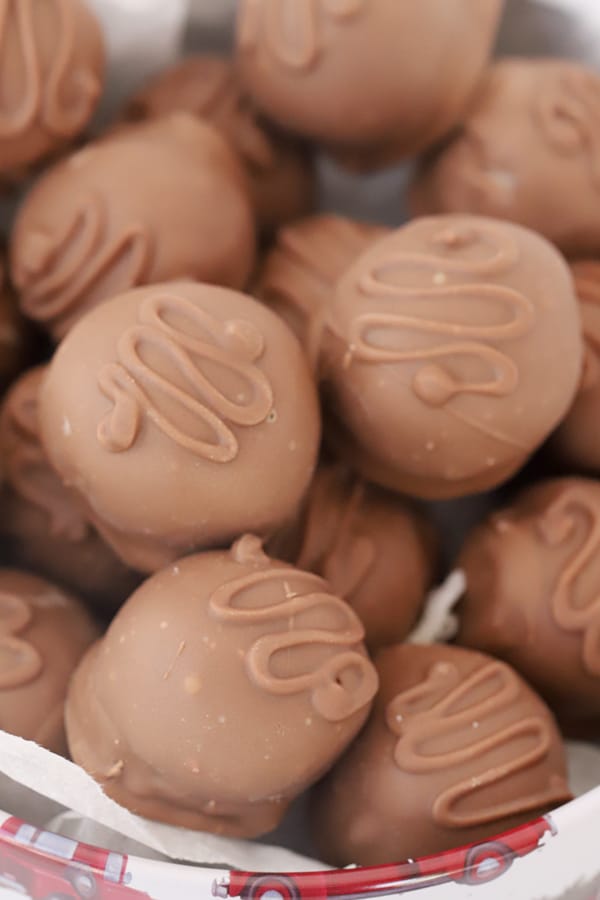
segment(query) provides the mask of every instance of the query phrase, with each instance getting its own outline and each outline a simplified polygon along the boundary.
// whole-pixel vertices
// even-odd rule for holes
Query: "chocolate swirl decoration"
[[[433,235],[432,242],[448,251],[456,251],[459,257],[423,252],[390,252],[372,264],[358,280],[358,291],[369,301],[392,301],[400,307],[396,312],[361,312],[349,322],[343,337],[349,347],[344,365],[350,366],[353,360],[378,364],[418,362],[422,364],[413,378],[412,387],[418,399],[432,407],[442,407],[459,394],[474,394],[489,397],[506,397],[514,393],[519,383],[519,367],[508,353],[494,346],[521,338],[533,330],[537,313],[531,299],[514,288],[490,282],[515,268],[519,259],[519,249],[514,239],[502,228],[481,224],[476,227],[449,227]],[[490,371],[490,377],[480,381],[456,379],[443,367],[443,361],[461,357],[479,360]],[[463,321],[458,319],[452,300],[471,301],[480,311],[489,309],[490,324],[469,321],[468,310]],[[402,311],[402,306],[427,301],[440,306],[440,317],[435,319]],[[460,251],[477,245],[491,251],[485,257],[477,260],[460,258]],[[420,271],[431,272],[431,285],[410,287],[410,275]],[[378,331],[389,336],[397,333],[401,339],[396,346],[374,342]],[[411,334],[422,335],[424,346],[408,347],[405,337]],[[481,430],[484,426],[460,413],[460,417]],[[496,434],[503,442],[515,445],[514,437]],[[499,309],[508,311],[501,321],[495,321]],[[448,283],[451,279],[463,276],[463,283]],[[338,326],[332,321],[329,328],[336,333]],[[440,337],[439,345],[430,343],[433,337]]]
[[[320,17],[324,15],[339,23],[344,23],[354,18],[367,8],[367,0],[271,0],[246,0],[240,20],[239,45],[242,50],[253,51],[262,40],[272,57],[282,66],[295,71],[306,71],[314,65],[324,49],[319,32]]]
[[[47,516],[48,529],[51,536],[76,542],[84,540],[89,532],[89,527],[66,490],[48,463],[40,439],[38,423],[38,394],[42,373],[40,369],[37,373],[30,373],[27,381],[14,388],[6,402],[2,422],[10,449],[5,455],[4,463],[7,482],[17,495]]]
[[[93,292],[99,293],[104,279],[112,276],[111,291],[117,293],[144,283],[151,264],[152,242],[147,226],[141,223],[133,223],[112,240],[107,241],[108,222],[105,200],[97,193],[87,192],[76,205],[72,216],[66,227],[53,236],[40,230],[25,234],[17,266],[16,281],[21,291],[22,309],[34,319],[44,322],[66,319]]]
[[[0,690],[7,690],[22,687],[37,678],[43,667],[41,656],[35,647],[18,636],[29,626],[33,618],[33,612],[25,599],[8,592],[0,591]]]
[[[143,300],[139,308],[137,324],[127,329],[120,337],[117,348],[119,362],[105,365],[98,376],[99,389],[113,404],[111,411],[103,418],[98,427],[98,440],[109,452],[123,452],[134,446],[144,415],[166,436],[182,448],[202,458],[218,463],[226,463],[235,459],[239,451],[238,439],[228,423],[244,427],[256,426],[266,420],[272,408],[273,392],[268,378],[255,363],[264,353],[264,338],[254,324],[241,320],[220,321],[184,297],[158,293]],[[214,364],[237,376],[250,390],[231,400],[203,370],[203,363]],[[151,350],[166,360],[174,376],[171,380],[143,358],[145,350]],[[212,434],[212,440],[206,440],[193,433],[193,423],[197,423]],[[178,424],[177,410],[185,414],[181,418],[188,426]]]
[[[549,86],[544,85],[536,98],[533,113],[543,135],[548,142],[560,155],[570,157],[580,156],[585,159],[590,173],[591,183],[595,190],[600,190],[600,80],[597,74],[575,69],[563,71]]]
[[[575,290],[579,301],[585,341],[584,360],[580,388],[581,392],[590,390],[596,386],[600,380],[600,263],[593,261],[583,261],[572,264],[572,272],[575,282]]]
[[[584,528],[560,573],[552,591],[551,606],[553,617],[559,627],[568,631],[582,633],[582,661],[587,674],[600,679],[600,586],[596,587],[590,600],[584,606],[577,603],[574,593],[579,580],[590,563],[597,558],[600,548],[600,520],[597,507],[590,501],[584,487],[572,485],[563,490],[557,499],[548,509],[538,525],[538,532],[547,545],[553,548],[571,543],[578,524]]]
[[[274,633],[255,638],[245,658],[248,675],[256,686],[274,696],[285,697],[308,692],[314,710],[328,722],[342,722],[365,707],[372,699],[377,689],[377,676],[367,656],[355,648],[364,638],[363,626],[345,601],[326,592],[327,584],[318,576],[288,568],[271,568],[255,571],[219,586],[209,600],[210,615],[223,623],[241,627],[273,626]],[[338,647],[340,651],[301,675],[282,676],[273,671],[273,659],[282,652],[304,647],[313,648],[319,645],[329,649]],[[317,620],[321,610],[328,621],[337,618],[344,624],[337,628],[318,626],[292,627],[294,618],[313,614]],[[262,592],[273,582],[281,585],[282,597],[279,603],[261,604]],[[254,605],[241,606],[235,602],[243,596]]]
[[[512,705],[517,703],[521,689],[517,676],[502,662],[490,662],[463,679],[456,666],[441,661],[432,667],[425,681],[396,696],[385,709],[388,729],[399,738],[393,755],[397,766],[405,772],[427,775],[467,764],[472,768],[471,776],[452,784],[437,796],[433,805],[433,819],[439,826],[452,828],[477,826],[563,801],[569,796],[566,783],[556,780],[546,788],[487,806],[474,804],[471,809],[460,811],[456,809],[464,800],[493,785],[497,785],[535,766],[542,761],[552,746],[552,737],[547,722],[541,717],[533,715],[519,719],[489,734],[495,715],[509,713]],[[507,748],[503,764],[488,763],[489,756],[500,748]],[[480,727],[473,729],[474,721]]]
[[[16,109],[5,109],[0,103],[0,139],[15,138],[36,124],[60,138],[69,138],[89,119],[100,91],[100,82],[90,71],[82,67],[74,71],[73,64],[76,36],[75,16],[71,0],[44,0],[43,5],[52,11],[54,40],[51,44],[50,67],[49,71],[43,71],[37,39],[34,7],[40,5],[33,0],[0,0],[0,61],[9,59],[7,48],[10,32],[16,32],[18,49],[23,72],[17,83],[23,92]],[[49,27],[44,19],[44,27]],[[10,81],[14,85],[14,75]]]

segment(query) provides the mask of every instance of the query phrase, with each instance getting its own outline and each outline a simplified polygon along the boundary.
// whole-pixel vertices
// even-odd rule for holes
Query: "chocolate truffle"
[[[331,593],[325,580],[265,557],[258,539],[245,535],[229,551],[211,552],[186,558],[149,578],[133,595],[117,615],[104,638],[91,649],[74,676],[68,702],[67,719],[69,747],[74,759],[96,778],[109,796],[140,815],[177,825],[237,836],[256,836],[275,828],[291,800],[324,773],[364,724],[378,680],[362,644],[363,627],[349,606]]]
[[[237,23],[237,62],[241,83],[266,114],[282,125],[341,151],[367,149],[371,166],[419,152],[450,130],[458,121],[480,79],[488,59],[502,7],[502,0],[319,0],[312,2],[257,0],[241,0]]]
[[[0,468],[5,479],[0,496],[0,536],[2,544],[2,557],[11,564],[34,571],[71,590],[77,595],[89,601],[102,612],[114,612],[132,591],[139,579],[121,563],[86,519],[82,505],[70,491],[64,487],[50,466],[40,441],[38,421],[38,395],[46,367],[37,367],[26,372],[10,389],[0,411]]]
[[[336,593],[350,603],[364,625],[366,645],[371,649],[402,641],[414,625],[435,574],[436,544],[433,530],[426,518],[399,498],[357,478],[341,465],[323,465],[317,472],[298,522],[275,537],[268,546],[277,557],[287,559],[301,569],[321,575]]]
[[[188,112],[209,121],[227,138],[242,160],[248,173],[254,207],[262,229],[269,231],[286,221],[297,218],[309,212],[315,203],[315,180],[312,162],[306,147],[277,131],[261,118],[241,89],[233,65],[227,58],[203,54],[185,59],[158,76],[132,99],[125,112],[125,119],[143,120],[181,111]]]
[[[378,865],[431,854],[485,839],[526,822],[571,798],[567,785],[564,749],[555,721],[543,702],[509,666],[477,652],[444,645],[417,646],[400,645],[379,651],[375,661],[380,680],[380,690],[366,728],[318,789],[314,799],[314,832],[324,859],[334,865]]]
[[[104,53],[102,35],[99,24],[86,3],[76,0],[0,0],[0,44],[2,48],[0,71],[0,174],[11,176],[25,169],[79,134],[89,122],[101,92],[104,76]]]
[[[467,577],[467,592],[460,608],[459,643],[492,653],[516,667],[545,697],[557,713],[570,719],[600,719],[600,483],[593,480],[566,478],[547,481],[525,491],[512,506],[493,515],[472,533],[463,549],[459,562]]]
[[[32,355],[34,341],[29,326],[19,312],[17,299],[6,275],[4,266],[0,257],[0,391],[4,390],[15,376],[27,365]]]
[[[253,292],[257,296],[284,319],[296,334],[314,363],[317,354],[325,309],[337,282],[358,256],[376,239],[388,233],[389,229],[382,226],[356,221],[333,214],[319,214],[298,221],[280,229],[275,242],[263,261]]]
[[[126,563],[143,571],[154,571],[191,550],[225,545],[250,528],[262,534],[274,530],[295,513],[313,474],[320,436],[320,422],[316,389],[300,346],[285,324],[272,312],[249,296],[219,287],[180,282],[132,290],[100,305],[75,326],[58,348],[42,388],[40,406],[42,436],[50,461],[65,483],[76,489],[97,528]]]
[[[412,208],[418,214],[437,212],[470,212],[513,220],[540,232],[567,254],[582,255],[600,251],[600,125],[596,113],[600,97],[600,75],[594,70],[563,59],[504,59],[492,66],[462,126],[450,143],[424,162],[412,190]]]
[[[327,309],[321,353],[325,400],[330,414],[329,440],[367,479],[412,495],[433,498],[455,497],[488,489],[511,476],[565,415],[577,390],[583,353],[579,314],[570,271],[558,252],[541,237],[519,226],[481,217],[452,215],[417,219],[371,245],[338,282]]]
[[[574,276],[576,293],[579,300],[584,335],[585,347],[583,374],[575,400],[569,412],[559,426],[552,439],[552,450],[560,462],[577,469],[600,471],[600,262],[591,260],[575,262],[571,268]]]
[[[56,339],[61,338],[82,314],[104,300],[133,287],[181,278],[239,287],[244,286],[254,263],[254,223],[245,174],[233,151],[213,127],[184,113],[171,117],[120,129],[105,139],[92,144],[50,169],[35,185],[18,212],[11,239],[11,268],[25,314],[44,325]]]
[[[72,673],[86,649],[97,636],[97,631],[84,608],[71,596],[41,578],[12,569],[0,569],[0,726],[3,730],[35,742],[57,753],[65,753],[64,710],[68,684]]]

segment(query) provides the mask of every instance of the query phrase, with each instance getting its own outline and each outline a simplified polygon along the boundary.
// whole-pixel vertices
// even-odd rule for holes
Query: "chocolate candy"
[[[496,513],[471,534],[461,554],[459,565],[466,572],[467,592],[460,610],[459,643],[489,652],[511,663],[540,691],[559,714],[573,720],[598,720],[600,716],[600,644],[597,638],[600,624],[600,482],[583,479],[565,478],[544,482],[524,492],[511,507]]]
[[[56,339],[61,338],[83,313],[106,299],[132,287],[180,278],[240,287],[245,284],[254,262],[254,223],[245,176],[237,157],[214,127],[183,113],[172,117],[124,128],[103,140],[90,145],[48,171],[34,186],[17,215],[11,239],[11,268],[25,314],[44,325]]]
[[[20,313],[14,292],[6,276],[3,264],[0,260],[0,390],[6,388],[12,380],[29,361],[33,348],[33,340],[28,325]]]
[[[319,441],[320,423],[316,390],[300,346],[285,324],[263,305],[245,295],[224,288],[180,282],[132,290],[100,305],[77,324],[58,348],[41,392],[40,411],[43,441],[52,464],[66,484],[71,485],[85,503],[88,516],[126,564],[151,572],[193,549],[226,544],[250,528],[262,534],[274,530],[294,514],[312,477]]]
[[[337,282],[357,256],[367,248],[375,239],[388,233],[389,229],[374,224],[358,222],[333,214],[318,214],[293,223],[279,230],[274,244],[266,255],[252,292],[284,319],[296,334],[307,351],[312,362],[316,361],[325,308]]]
[[[403,640],[414,625],[435,572],[436,544],[433,530],[425,517],[395,495],[389,494],[355,477],[342,465],[323,465],[317,472],[299,520],[268,544],[274,555],[294,563],[298,568],[319,574],[328,582],[334,592],[350,603],[365,627],[365,641],[370,650]]]
[[[242,91],[231,62],[219,56],[203,55],[187,58],[158,76],[133,98],[125,111],[125,118],[131,120],[146,120],[178,111],[185,111],[211,122],[229,141],[245,165],[249,179],[254,207],[263,231],[269,231],[284,222],[307,214],[315,204],[315,185],[312,160],[304,146],[270,127],[259,115]]]
[[[525,822],[569,799],[563,745],[553,717],[542,701],[508,665],[479,653],[443,645],[418,646],[404,645],[382,649],[375,660],[380,679],[380,690],[367,727],[315,793],[313,828],[324,859],[335,865],[378,865],[431,854],[485,839]],[[502,844],[495,843],[495,856],[503,854]]]
[[[559,426],[552,439],[552,449],[558,460],[569,467],[581,470],[600,470],[600,369],[600,261],[586,260],[576,262],[571,267],[575,282],[575,287],[579,302],[585,342],[585,353],[583,374],[575,400],[568,413]]]
[[[242,85],[270,118],[294,131],[332,146],[337,151],[367,151],[370,166],[379,165],[419,152],[450,130],[458,121],[481,76],[488,59],[503,0],[347,0],[319,0],[309,3],[295,0],[273,3],[268,0],[241,0],[237,24],[237,64]]]
[[[378,679],[362,645],[363,627],[348,605],[332,594],[323,579],[265,557],[258,540],[246,535],[228,552],[204,553],[183,560],[148,579],[117,614],[104,638],[89,652],[74,677],[68,703],[67,724],[70,751],[75,759],[100,782],[108,795],[137,813],[173,824],[236,836],[255,836],[274,828],[293,798],[322,775],[364,724]]]
[[[0,0],[0,43],[2,50],[0,65],[0,174],[12,177],[77,136],[88,123],[95,109],[104,81],[104,54],[101,30],[88,5],[80,0]]]
[[[437,498],[455,497],[487,489],[512,476],[564,416],[575,394],[582,365],[582,344],[578,310],[569,270],[556,250],[541,237],[521,227],[484,217],[449,215],[415,220],[371,245],[338,282],[326,314],[321,354],[330,441],[365,477],[384,486],[418,496]]]
[[[113,612],[136,586],[138,578],[121,563],[86,519],[84,510],[73,493],[64,487],[50,466],[40,441],[38,418],[38,395],[46,367],[37,367],[26,372],[10,389],[0,411],[0,469],[5,477],[0,497],[0,533],[2,544],[2,557],[11,564],[34,571],[71,590],[77,595],[89,601],[102,612]]]
[[[84,652],[97,635],[97,631],[84,608],[72,597],[50,583],[32,575],[9,569],[0,569],[0,727],[4,730],[37,743],[57,753],[65,753],[64,707],[69,679]]]
[[[418,214],[437,212],[470,212],[510,219],[540,232],[566,253],[581,255],[600,251],[600,126],[595,113],[600,99],[600,75],[594,70],[572,62],[548,59],[505,59],[492,66],[461,128],[449,144],[424,163],[412,191],[412,208]]]

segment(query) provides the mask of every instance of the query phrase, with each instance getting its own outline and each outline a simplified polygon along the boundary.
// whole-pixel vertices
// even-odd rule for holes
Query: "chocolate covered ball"
[[[103,140],[91,144],[49,170],[34,186],[18,212],[11,238],[11,268],[24,313],[41,324],[57,339],[61,338],[84,312],[106,299],[136,286],[176,279],[203,281],[238,288],[244,286],[254,263],[254,222],[246,180],[241,163],[215,128],[183,113],[172,117],[123,128]]]
[[[499,61],[492,66],[464,122],[449,144],[424,162],[412,190],[412,206],[415,213],[466,212],[495,216],[518,222],[543,234],[564,252],[573,255],[600,252],[600,124],[596,112],[600,97],[600,75],[594,70],[566,60],[513,58]]]
[[[512,506],[494,514],[471,534],[462,551],[458,564],[466,573],[467,591],[460,608],[459,642],[493,654],[509,662],[542,693],[560,716],[573,720],[599,720],[600,716],[600,535],[600,482],[586,479],[565,478],[543,482],[521,494]]]
[[[416,621],[435,574],[436,542],[433,529],[425,517],[399,498],[365,482],[340,465],[324,465],[317,471],[299,520],[275,537],[269,547],[278,558],[285,558],[301,569],[321,575],[336,593],[350,603],[364,625],[366,643],[370,650],[404,640]]]
[[[580,470],[600,471],[600,261],[585,260],[574,263],[571,267],[574,278],[576,292],[579,302],[584,335],[585,351],[583,374],[574,403],[554,434],[552,441],[552,450],[557,459],[564,465]]]
[[[502,0],[351,0],[315,0],[311,2],[256,0],[242,0],[238,8],[236,61],[242,85],[270,118],[291,130],[331,146],[336,151],[368,150],[370,166],[413,155],[438,139],[456,124],[480,79],[488,59],[502,6]]]
[[[319,214],[300,220],[280,229],[273,245],[265,257],[252,292],[283,318],[297,335],[312,362],[316,362],[325,309],[337,282],[358,256],[376,239],[388,233],[389,229],[375,224],[359,222],[334,214]]]
[[[125,118],[131,120],[154,118],[179,111],[188,112],[212,123],[227,139],[240,156],[248,174],[254,208],[263,231],[269,231],[286,221],[306,215],[315,205],[315,180],[312,161],[306,147],[277,131],[265,122],[242,91],[232,63],[228,59],[207,54],[187,58],[160,74],[133,98],[125,111]]]
[[[33,575],[10,569],[0,569],[0,728],[58,753],[67,753],[64,726],[64,708],[68,684],[72,673],[86,649],[97,636],[97,630],[83,607],[75,599],[52,584]]]
[[[339,280],[326,314],[321,353],[330,442],[368,479],[395,490],[428,498],[449,498],[490,489],[517,471],[565,415],[575,394],[580,376],[583,352],[578,309],[570,273],[559,253],[545,239],[519,226],[477,216],[450,215],[417,219],[371,245]]]
[[[69,747],[74,759],[96,778],[109,796],[140,815],[177,825],[237,836],[257,836],[276,827],[291,800],[325,772],[365,723],[378,679],[362,645],[363,627],[348,605],[332,594],[325,580],[265,557],[258,539],[246,535],[228,551],[200,554],[185,559],[153,576],[139,588],[117,615],[104,638],[88,653],[72,681],[67,713]]]
[[[101,612],[114,612],[133,590],[139,578],[118,559],[86,518],[84,508],[71,491],[64,486],[50,466],[40,440],[38,416],[38,394],[47,367],[41,366],[30,370],[20,377],[7,394],[0,410],[0,470],[3,474],[3,484],[0,493],[0,554],[5,561],[38,573],[65,587],[91,603]]]
[[[508,665],[479,653],[451,646],[436,645],[424,646],[398,645],[378,652],[375,662],[381,687],[366,728],[315,792],[313,828],[323,859],[335,865],[380,865],[432,854],[488,838],[526,822],[570,799],[563,745],[553,717],[541,699]]]
[[[27,365],[32,355],[34,341],[28,324],[19,312],[17,299],[6,275],[4,265],[0,257],[0,391],[4,390],[18,373]]]
[[[64,483],[77,492],[96,527],[124,561],[138,570],[151,572],[193,549],[226,545],[246,530],[268,534],[295,514],[314,471],[320,435],[320,421],[316,390],[300,345],[284,323],[271,311],[248,296],[224,288],[180,282],[132,290],[107,301],[82,319],[59,345],[42,388],[40,404],[41,431],[48,457]]]
[[[104,53],[102,35],[99,24],[86,3],[81,0],[0,0],[0,39],[2,50],[0,61],[0,175],[11,176],[19,173],[68,142],[82,131],[91,118],[100,95],[104,78]]]

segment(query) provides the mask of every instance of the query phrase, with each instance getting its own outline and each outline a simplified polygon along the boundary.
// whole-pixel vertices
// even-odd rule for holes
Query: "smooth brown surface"
[[[42,438],[50,459],[63,481],[77,492],[97,528],[126,563],[143,571],[153,571],[193,549],[225,545],[248,529],[267,534],[295,514],[313,474],[320,435],[320,421],[316,390],[299,343],[283,322],[261,304],[246,295],[218,287],[181,282],[133,290],[103,304],[80,321],[59,346],[42,389],[40,407]]]
[[[231,61],[226,58],[206,54],[189,57],[163,72],[132,98],[124,113],[125,120],[137,121],[162,116],[179,111],[188,112],[212,123],[230,143],[240,156],[248,174],[255,211],[262,230],[268,232],[285,222],[307,214],[315,205],[315,181],[312,160],[307,148],[268,125],[259,115],[251,102],[242,92]]]
[[[40,744],[57,753],[66,753],[64,726],[64,707],[68,683],[74,669],[86,649],[97,636],[97,630],[82,605],[51,583],[29,574],[10,569],[0,569],[0,727],[4,730]]]
[[[600,521],[600,484],[593,480],[566,478],[545,482],[524,492],[513,506],[495,513],[470,536],[457,564],[466,571],[467,594],[460,608],[459,642],[496,655],[515,666],[546,698],[558,714],[573,720],[599,720],[600,716]]]
[[[325,309],[340,278],[359,255],[376,239],[388,233],[389,229],[370,223],[359,222],[333,214],[318,214],[298,221],[280,229],[273,246],[267,251],[252,292],[283,318],[296,334],[315,365]]]
[[[584,367],[580,386],[571,409],[554,434],[552,441],[552,451],[561,464],[576,470],[600,471],[600,262],[592,260],[576,261],[571,267],[575,282],[576,293],[579,300],[585,345]]]
[[[337,450],[371,481],[415,496],[449,498],[489,489],[511,476],[565,415],[577,390],[582,364],[582,343],[578,308],[570,273],[559,253],[541,237],[519,226],[482,217],[451,215],[417,219],[371,245],[340,280],[327,310],[321,356],[329,438]]]
[[[478,83],[488,59],[503,3],[499,0],[317,0],[311,2],[256,0],[242,0],[238,7],[236,60],[242,85],[270,118],[293,131],[329,145],[337,152],[350,153],[352,164],[372,167],[415,154],[436,141],[456,124]]]
[[[3,263],[0,260],[0,390],[5,389],[11,381],[29,362],[33,349],[33,339],[29,325],[22,316],[18,308],[17,299],[6,275]]]
[[[44,325],[56,339],[61,338],[84,312],[106,299],[135,286],[180,278],[240,288],[246,283],[254,262],[255,228],[246,177],[238,158],[214,127],[184,113],[120,129],[103,140],[91,144],[48,170],[36,183],[17,214],[11,238],[11,270],[24,313]]]
[[[600,98],[600,75],[593,69],[566,60],[513,58],[502,60],[491,67],[463,125],[449,145],[425,162],[412,189],[412,209],[417,214],[447,212],[469,212],[509,219],[539,231],[566,253],[579,255],[600,252],[600,125],[595,114]]]
[[[298,568],[321,575],[336,593],[350,603],[365,627],[365,642],[371,651],[381,646],[400,642],[407,636],[419,616],[427,591],[433,582],[436,560],[436,538],[432,527],[425,517],[399,498],[357,478],[341,465],[324,465],[317,471],[299,520],[274,538],[269,547],[273,555],[294,563]]]
[[[38,394],[47,367],[40,366],[29,370],[18,379],[7,394],[0,410],[0,469],[4,475],[0,497],[0,557],[6,562],[38,573],[65,587],[90,602],[102,613],[114,612],[133,590],[139,578],[121,562],[102,540],[85,515],[85,510],[74,494],[64,487],[48,462],[40,440],[38,418]]]
[[[323,774],[361,728],[378,685],[376,675],[362,644],[363,627],[348,605],[331,594],[324,580],[265,557],[258,540],[246,535],[229,551],[196,555],[176,563],[145,582],[120,611],[105,636],[88,654],[72,681],[67,714],[69,745],[73,758],[99,781],[108,795],[139,814],[173,824],[238,836],[255,836],[274,828],[291,800]]]
[[[87,4],[81,0],[0,0],[0,44],[2,48],[0,63],[0,173],[10,176],[20,172],[69,141],[83,130],[93,114],[103,86],[105,61],[102,34],[99,24]]]
[[[380,678],[380,691],[366,728],[324,782],[315,790],[313,826],[324,860],[337,865],[375,865],[432,854],[486,838],[526,822],[570,799],[563,746],[553,718],[543,702],[510,667],[489,657],[457,647],[400,645],[380,651],[375,661]]]

